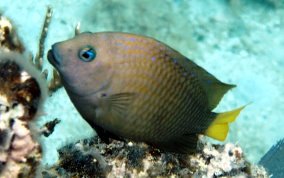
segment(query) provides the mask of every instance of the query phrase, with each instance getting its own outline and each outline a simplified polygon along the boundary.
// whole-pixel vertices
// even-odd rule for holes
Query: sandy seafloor
[[[226,141],[240,144],[249,160],[256,163],[265,152],[278,140],[284,137],[284,30],[283,26],[284,14],[284,1],[278,0],[218,0],[214,1],[208,0],[83,0],[62,0],[58,1],[52,0],[0,0],[0,12],[12,19],[17,30],[28,51],[35,55],[38,47],[38,41],[46,10],[46,6],[50,5],[54,12],[46,44],[46,52],[53,43],[73,37],[75,24],[81,22],[81,31],[121,31],[141,34],[153,37],[168,44],[197,63],[224,82],[237,84],[238,87],[227,93],[215,111],[226,111],[251,102],[241,114],[237,121],[231,127],[229,136]],[[38,125],[42,125],[48,120],[58,118],[62,121],[55,129],[54,133],[49,138],[42,138],[44,153],[44,164],[52,165],[57,159],[56,149],[67,143],[83,138],[90,137],[95,133],[83,120],[72,105],[63,88],[46,100],[43,116],[37,119]],[[45,61],[45,68],[51,68],[47,61]]]

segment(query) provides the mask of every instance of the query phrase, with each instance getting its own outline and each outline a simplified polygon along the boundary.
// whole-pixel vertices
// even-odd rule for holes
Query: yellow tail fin
[[[216,139],[220,141],[224,141],[225,140],[229,130],[229,123],[234,122],[237,117],[241,111],[245,106],[244,106],[234,110],[222,113],[217,114],[216,118],[214,120],[205,132],[205,136],[206,135],[212,138]]]

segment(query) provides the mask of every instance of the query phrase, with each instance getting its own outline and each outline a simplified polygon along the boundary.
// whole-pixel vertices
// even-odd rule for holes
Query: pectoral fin
[[[106,100],[109,105],[111,115],[115,116],[113,117],[125,118],[127,114],[128,110],[129,107],[133,100],[135,96],[135,93],[117,93],[119,94],[114,94],[109,96]]]

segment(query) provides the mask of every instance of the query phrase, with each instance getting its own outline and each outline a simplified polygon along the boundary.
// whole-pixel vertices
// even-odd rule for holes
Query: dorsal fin
[[[202,86],[206,93],[208,97],[209,107],[210,110],[214,109],[227,91],[237,86],[235,85],[227,84],[220,81],[218,79],[201,67],[187,59],[191,66],[191,71],[196,74],[200,81]]]
[[[217,106],[219,102],[227,91],[237,86],[224,83],[220,81],[215,77],[204,69],[196,64],[194,62],[178,53],[178,52],[173,50],[172,53],[174,60],[176,61],[187,70],[188,73],[197,77],[201,83],[202,87],[206,93],[208,98],[208,101],[209,109],[212,110]]]

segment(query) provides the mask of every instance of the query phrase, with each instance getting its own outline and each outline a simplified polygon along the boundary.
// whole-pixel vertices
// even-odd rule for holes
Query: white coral
[[[27,122],[18,119],[24,115],[24,109],[23,105],[19,104],[13,107],[11,103],[8,103],[7,99],[4,95],[0,95],[0,133],[4,142],[1,143],[0,148],[0,161],[6,164],[4,170],[0,173],[0,177],[16,177],[21,169],[22,169],[22,165],[18,164],[19,163],[26,162],[27,157],[35,150],[33,149],[39,148],[38,144],[32,138],[30,130],[28,129]]]
[[[2,16],[0,16],[0,45],[1,47],[1,43],[6,40],[7,32],[8,31],[6,30],[7,28],[10,33],[12,30],[12,25],[10,21],[6,18]],[[1,48],[1,50],[8,51],[10,51],[6,48]]]
[[[194,156],[190,159],[191,165],[194,167],[196,167],[197,171],[194,175],[194,177],[206,177],[223,176],[230,175],[233,171],[238,171],[240,176],[240,174],[242,169],[246,167],[246,162],[243,156],[243,152],[241,148],[238,146],[231,143],[227,143],[222,147],[217,149],[210,144],[206,144],[203,149],[203,153],[202,154],[198,154]]]

